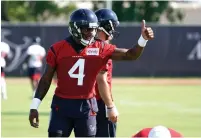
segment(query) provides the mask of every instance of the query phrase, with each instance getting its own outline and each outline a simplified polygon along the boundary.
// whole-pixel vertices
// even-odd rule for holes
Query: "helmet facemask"
[[[69,25],[69,30],[70,34],[78,40],[79,40],[82,45],[85,46],[92,44],[94,41],[94,37],[96,36],[98,25],[97,23],[86,23],[86,24],[73,22],[72,24],[72,21]]]
[[[117,38],[119,36],[119,32],[118,32],[115,30],[118,25],[119,25],[119,21],[117,21],[113,22],[112,20],[108,20],[106,21],[102,21],[100,24],[99,28],[98,29],[103,31],[108,37],[111,41],[113,38]]]

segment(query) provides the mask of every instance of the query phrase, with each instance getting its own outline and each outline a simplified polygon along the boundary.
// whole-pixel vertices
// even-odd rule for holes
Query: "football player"
[[[38,107],[48,91],[55,71],[56,71],[58,80],[56,89],[53,98],[51,108],[51,117],[48,132],[49,137],[69,137],[71,133],[72,129],[74,129],[75,137],[92,137],[96,135],[96,114],[98,110],[95,94],[94,84],[96,80],[96,77],[101,70],[105,66],[109,59],[118,60],[135,60],[140,56],[148,40],[155,38],[151,28],[145,26],[145,22],[142,23],[141,35],[138,41],[138,44],[132,48],[128,49],[116,48],[116,46],[111,44],[105,43],[103,41],[94,39],[98,28],[98,20],[94,12],[88,9],[78,9],[72,13],[70,17],[69,28],[70,36],[52,45],[47,54],[46,59],[47,63],[45,71],[39,82],[34,99],[31,104],[29,119],[31,126],[37,128],[39,125]],[[116,114],[116,109],[112,100],[109,89],[106,89],[100,92],[101,97],[106,105],[109,118],[115,122]],[[97,78],[97,82],[99,85],[99,81]]]
[[[109,87],[109,90],[112,98],[111,88],[112,86],[112,61],[113,60],[109,59],[107,64],[106,65],[101,71],[99,74],[99,77],[106,81],[102,81],[103,83],[98,85],[97,82],[95,86],[96,88],[96,97],[99,111],[98,111],[96,119],[97,119],[97,130],[96,137],[115,137],[116,135],[116,122],[113,122],[108,119],[106,113],[106,108],[107,108],[104,102],[99,94],[99,88],[101,92],[104,87]],[[107,43],[111,40],[116,36],[118,35],[118,32],[115,30],[119,23],[117,16],[115,12],[109,9],[100,9],[95,12],[99,22],[99,26],[97,36],[98,38]]]

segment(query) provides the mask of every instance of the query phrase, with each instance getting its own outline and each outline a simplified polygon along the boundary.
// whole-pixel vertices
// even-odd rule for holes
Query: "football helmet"
[[[82,45],[86,46],[90,44],[94,41],[94,37],[96,36],[98,25],[98,20],[94,12],[88,9],[78,9],[71,14],[69,24],[69,31],[72,36],[79,41]]]
[[[116,28],[119,24],[118,18],[115,12],[109,9],[104,9],[106,8],[95,11],[95,13],[98,19],[99,24],[99,28],[98,29],[102,30],[104,33],[112,38],[115,36],[118,36],[119,34],[119,32],[115,31]]]

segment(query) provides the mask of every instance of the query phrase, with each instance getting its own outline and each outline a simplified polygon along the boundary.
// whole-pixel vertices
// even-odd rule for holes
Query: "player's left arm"
[[[111,97],[111,92],[110,92],[111,90],[107,80],[107,75],[108,71],[102,70],[102,72],[101,70],[97,76],[97,81],[99,93],[105,104],[107,109],[106,110],[107,115],[109,120],[113,122],[113,123],[117,122],[118,111],[117,110],[113,102],[112,95]]]
[[[113,106],[113,101],[112,99],[109,85],[107,81],[107,71],[103,70],[99,72],[96,78],[96,79],[98,86],[99,93],[100,95],[107,107],[111,107],[111,109],[114,105]]]
[[[128,49],[120,48],[116,48],[113,53],[111,58],[114,60],[134,60],[138,59],[143,52],[144,48],[145,47],[148,40],[152,40],[154,37],[154,33],[151,27],[146,27],[145,24],[145,20],[143,20],[142,23],[141,32],[141,36],[138,41],[138,44],[136,45],[132,48]]]

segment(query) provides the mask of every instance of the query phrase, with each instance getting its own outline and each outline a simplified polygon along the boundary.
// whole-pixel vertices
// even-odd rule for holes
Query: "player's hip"
[[[98,111],[97,103],[95,98],[87,99],[68,99],[59,97],[55,95],[54,94],[51,106],[52,111],[58,114],[65,115],[63,116],[77,118],[83,117],[87,117],[92,115],[96,115],[96,114]]]

